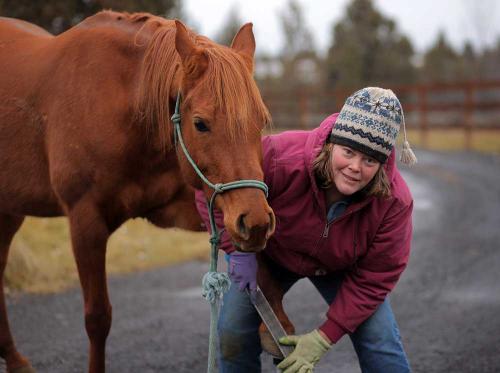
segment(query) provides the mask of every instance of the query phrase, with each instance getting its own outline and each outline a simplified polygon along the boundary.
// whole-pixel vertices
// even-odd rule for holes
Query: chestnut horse
[[[0,356],[6,360],[8,373],[35,372],[28,360],[16,350],[9,328],[3,291],[3,274],[11,241],[26,215],[47,217],[65,215],[69,218],[72,245],[84,298],[85,327],[89,338],[89,373],[105,372],[105,343],[111,324],[111,310],[106,283],[105,256],[108,236],[129,218],[142,217],[161,227],[177,227],[200,230],[200,220],[195,209],[193,187],[204,188],[207,198],[213,193],[198,178],[185,157],[173,144],[173,129],[170,120],[178,91],[182,93],[182,135],[193,159],[211,182],[222,183],[244,179],[262,180],[260,132],[270,117],[252,77],[255,42],[251,24],[244,25],[236,35],[230,47],[221,46],[185,28],[182,23],[144,14],[127,14],[105,11],[90,17],[71,29],[55,37],[37,26],[20,20],[0,18],[0,279]],[[226,192],[217,199],[216,206],[224,212],[226,229],[242,250],[261,251],[274,228],[274,216],[261,189],[245,188]]]

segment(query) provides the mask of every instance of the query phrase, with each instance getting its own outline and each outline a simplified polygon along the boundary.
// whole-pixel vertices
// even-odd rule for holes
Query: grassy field
[[[61,290],[78,283],[76,269],[72,254],[67,223],[65,218],[49,219],[27,218],[13,242],[6,272],[6,286],[9,291],[18,290],[33,292],[51,292]],[[108,273],[124,273],[158,267],[194,259],[208,260],[209,253],[208,234],[188,232],[174,229],[164,230],[157,228],[142,220],[135,220],[127,223],[114,233],[108,245],[107,263]],[[465,133],[460,130],[433,131],[429,131],[425,147],[433,150],[450,151],[465,150]],[[474,133],[470,142],[472,150],[500,154],[500,131],[482,130]],[[418,156],[418,147],[424,147],[424,140],[419,132],[410,129],[408,137]]]
[[[11,249],[5,277],[7,291],[18,290],[30,292],[52,292],[61,290],[78,284],[78,279],[69,238],[69,228],[66,218],[43,219],[39,218],[27,218],[14,239]],[[208,260],[209,254],[208,233],[189,232],[177,229],[170,229],[166,230],[157,228],[143,220],[136,219],[125,224],[111,236],[108,246],[107,259],[107,265],[108,273],[123,273],[154,268],[193,259]]]

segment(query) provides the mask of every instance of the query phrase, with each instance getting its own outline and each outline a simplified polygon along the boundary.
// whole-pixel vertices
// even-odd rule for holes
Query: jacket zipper
[[[366,202],[360,204],[350,211],[346,213],[345,213],[340,217],[330,222],[326,222],[321,236],[318,241],[316,245],[316,252],[319,250],[322,245],[324,241],[327,237],[328,239],[330,226],[335,223],[356,212],[368,204],[368,201],[364,201]]]
[[[320,237],[317,240],[315,246],[314,252],[317,253],[320,249],[322,246],[324,242],[324,239],[328,237],[330,222],[329,224],[328,221],[326,222]]]
[[[324,238],[328,238],[329,232],[330,223],[328,221],[325,225],[322,236]]]

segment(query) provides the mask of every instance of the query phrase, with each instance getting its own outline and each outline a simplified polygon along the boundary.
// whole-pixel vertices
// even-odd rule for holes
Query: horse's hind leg
[[[7,368],[7,372],[12,373],[26,373],[35,372],[26,358],[23,357],[16,349],[10,330],[7,314],[3,285],[3,276],[7,261],[10,246],[12,239],[24,220],[24,216],[16,216],[0,214],[0,355],[6,362]]]
[[[90,344],[89,367],[89,373],[105,373],[105,343],[110,329],[112,311],[108,296],[105,267],[106,244],[109,236],[109,232],[104,221],[93,204],[81,201],[68,212],[74,254],[84,297],[85,317],[85,325]]]

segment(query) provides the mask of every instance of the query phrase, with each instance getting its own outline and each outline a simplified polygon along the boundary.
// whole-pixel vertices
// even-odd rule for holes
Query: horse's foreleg
[[[29,373],[34,371],[27,359],[22,356],[16,349],[10,330],[7,314],[4,295],[3,284],[3,276],[7,261],[8,254],[11,242],[14,235],[22,224],[24,217],[7,215],[0,214],[0,355],[6,362],[8,373],[20,373],[22,372]]]
[[[259,286],[269,302],[271,307],[288,335],[294,334],[295,329],[285,312],[283,305],[284,292],[280,285],[275,281],[265,259],[263,258],[263,254],[257,254],[258,266],[258,278],[257,278]],[[268,352],[276,356],[280,356],[281,354],[270,333],[264,323],[261,323],[259,330],[262,348]]]
[[[109,234],[106,224],[95,207],[89,203],[80,203],[69,211],[72,244],[84,298],[85,316],[85,325],[90,344],[89,359],[89,373],[105,373],[105,345],[111,324],[112,311],[108,296],[105,266],[106,245]]]

